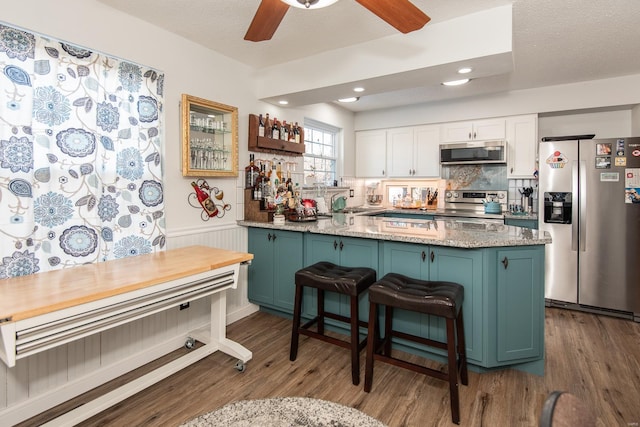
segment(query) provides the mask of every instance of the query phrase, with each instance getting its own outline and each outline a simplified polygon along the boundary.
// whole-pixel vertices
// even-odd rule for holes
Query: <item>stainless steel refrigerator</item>
[[[545,297],[549,303],[588,309],[593,308],[603,309],[625,316],[633,315],[636,321],[640,321],[640,137],[629,138],[593,139],[593,134],[573,137],[544,137],[539,146],[539,228],[551,234],[552,243],[546,247]]]

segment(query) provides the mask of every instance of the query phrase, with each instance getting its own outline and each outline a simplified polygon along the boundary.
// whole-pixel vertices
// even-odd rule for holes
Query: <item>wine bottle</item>
[[[201,189],[194,181],[191,184],[195,191],[198,200],[200,204],[203,208],[209,217],[213,217],[217,215],[218,211],[217,207],[208,194]]]
[[[260,173],[259,168],[255,165],[254,160],[254,154],[250,154],[250,161],[249,165],[245,169],[245,189],[252,189],[255,187],[256,181]]]
[[[258,127],[258,136],[263,137],[265,136],[265,125],[262,114],[260,114],[259,117],[258,122],[259,120]]]
[[[265,122],[265,136],[269,137],[271,136],[272,122],[272,121],[269,116],[269,113],[266,113]]]
[[[274,117],[273,123],[271,131],[271,138],[274,139],[280,139],[280,129],[278,120]]]
[[[280,138],[285,141],[288,141],[289,137],[289,133],[288,126],[286,122],[286,120],[285,119],[282,123],[282,126],[280,132]]]
[[[298,122],[295,122],[294,130],[295,134],[295,141],[296,143],[300,143],[300,128],[298,124]]]

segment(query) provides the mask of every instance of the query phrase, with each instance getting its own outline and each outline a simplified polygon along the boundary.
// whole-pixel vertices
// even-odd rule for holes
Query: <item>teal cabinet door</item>
[[[484,249],[464,249],[441,247],[432,247],[428,258],[433,259],[430,266],[430,281],[449,281],[464,285],[464,293],[463,312],[465,328],[465,338],[467,358],[480,364],[484,364],[484,348],[485,342],[483,322],[484,310],[483,312],[484,254]],[[443,318],[436,318],[436,320],[431,319],[425,326],[429,328],[429,336],[440,341],[444,341],[446,337],[446,326]]]
[[[248,252],[253,254],[254,258],[248,268],[248,297],[251,302],[261,305],[262,304],[273,305],[274,301],[274,295],[273,286],[274,282],[273,243],[271,239],[272,235],[271,230],[256,228],[248,228]]]
[[[484,343],[482,318],[483,312],[483,250],[473,250],[428,246],[406,243],[382,242],[381,275],[392,272],[423,280],[444,281],[456,282],[464,286],[465,290],[463,306],[467,352],[467,358],[482,365]],[[446,324],[444,318],[401,310],[394,310],[393,329],[443,342],[446,340]],[[430,352],[445,355],[443,350],[428,348]]]
[[[254,255],[254,259],[248,269],[248,297],[251,302],[270,308],[292,314],[295,291],[295,272],[303,267],[303,237],[301,233],[288,231],[254,228],[248,228],[248,251]]]
[[[339,265],[349,267],[369,267],[378,271],[378,240],[314,234],[305,234],[305,265],[311,265],[317,262],[326,261]],[[325,309],[348,317],[350,310],[350,304],[347,296],[328,292],[325,296]],[[310,315],[316,313],[316,291],[304,293],[303,312]],[[359,300],[360,320],[367,320],[367,298],[365,293]]]
[[[381,242],[381,267],[380,276],[390,273],[396,273],[423,280],[429,280],[429,266],[430,262],[428,258],[429,247],[425,245],[391,242]],[[428,316],[415,312],[403,310],[394,310],[393,322],[393,326],[395,330],[410,334],[424,337],[429,335],[422,332],[429,321]],[[385,317],[381,314],[381,320]]]
[[[282,231],[278,230],[274,235],[275,256],[274,263],[277,267],[274,270],[274,302],[275,306],[293,314],[295,291],[295,274],[299,269],[303,268],[303,238],[302,234],[298,232]]]
[[[507,250],[499,250],[497,262],[496,301],[495,311],[496,315],[496,361],[501,362],[518,361],[529,358],[539,358],[543,356],[544,330],[544,285],[543,274],[544,252],[542,248],[526,249],[513,249]]]

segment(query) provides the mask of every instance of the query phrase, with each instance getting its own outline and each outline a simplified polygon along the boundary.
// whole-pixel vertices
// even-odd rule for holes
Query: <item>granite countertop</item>
[[[551,243],[551,238],[548,232],[498,224],[485,224],[468,222],[452,219],[443,220],[409,219],[376,217],[354,214],[334,214],[329,218],[324,218],[308,222],[292,222],[288,221],[283,225],[275,225],[271,223],[251,221],[238,221],[239,225],[253,227],[331,235],[425,244],[431,245],[464,248],[498,247],[543,245]]]
[[[503,217],[510,219],[531,220],[538,220],[538,215],[537,213],[533,213],[529,214],[505,212]]]

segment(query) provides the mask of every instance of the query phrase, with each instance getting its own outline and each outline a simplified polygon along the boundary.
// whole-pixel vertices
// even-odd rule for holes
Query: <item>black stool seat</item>
[[[295,272],[295,280],[296,284],[300,283],[304,286],[310,287],[352,296],[358,295],[376,281],[376,271],[370,268],[360,267],[344,267],[328,262],[319,262]]]
[[[461,308],[464,296],[464,289],[461,285],[452,282],[416,280],[400,274],[389,273],[373,285],[369,291],[369,301],[377,304],[390,305],[399,308],[453,319],[457,318],[457,309]]]
[[[462,306],[464,297],[464,287],[457,283],[441,281],[427,281],[415,279],[396,273],[390,273],[369,287],[369,296],[370,306],[368,332],[369,340],[367,348],[364,391],[370,392],[372,384],[374,359],[382,361],[449,382],[452,420],[456,425],[460,422],[458,384],[458,374],[463,385],[468,385],[468,380]],[[446,343],[393,330],[393,308],[402,309],[445,318],[447,334]],[[434,347],[447,350],[448,370],[444,372],[402,360],[391,355],[392,336]],[[378,324],[378,308],[381,304],[385,306],[384,339],[379,343]]]
[[[361,342],[359,336],[359,326],[368,327],[367,322],[359,321],[358,297],[376,281],[376,271],[370,268],[362,267],[346,267],[327,262],[319,262],[297,271],[295,275],[295,283],[296,287],[290,355],[290,360],[295,361],[297,357],[299,335],[304,335],[346,348],[351,349],[352,383],[358,386],[360,375],[359,353],[366,346],[367,340],[366,336]],[[324,291],[339,293],[350,297],[350,313],[349,317],[325,311],[324,306]],[[301,326],[301,318],[303,291],[304,286],[317,289],[317,316]],[[345,341],[324,334],[324,318],[329,318],[350,324],[350,341]],[[316,331],[310,329],[315,323]]]

